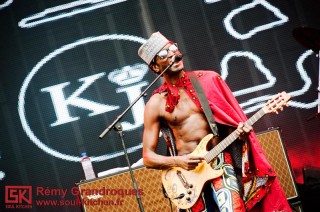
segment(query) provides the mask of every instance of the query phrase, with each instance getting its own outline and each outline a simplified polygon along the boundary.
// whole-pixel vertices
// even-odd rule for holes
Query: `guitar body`
[[[179,167],[175,167],[162,171],[162,180],[163,186],[168,196],[171,200],[178,208],[185,209],[191,208],[195,203],[200,196],[204,185],[207,181],[218,177],[223,174],[223,170],[213,170],[210,164],[203,160],[196,168],[192,170],[186,170]],[[208,143],[214,135],[210,134],[201,140],[197,147],[191,154],[197,156],[205,156],[208,152],[206,149]]]

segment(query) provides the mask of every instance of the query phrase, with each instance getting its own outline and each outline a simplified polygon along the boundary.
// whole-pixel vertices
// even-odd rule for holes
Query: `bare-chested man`
[[[171,42],[160,33],[156,31],[149,39],[146,43],[141,46],[138,52],[139,56],[147,63],[152,71],[159,74],[171,63],[172,65],[163,75],[164,83],[161,87],[157,89],[146,104],[144,116],[143,151],[143,160],[146,167],[158,169],[166,169],[172,167],[180,167],[187,170],[192,170],[205,158],[198,156],[191,156],[190,154],[197,146],[203,137],[212,132],[209,126],[189,79],[188,74],[184,69],[183,59],[172,62],[172,57],[181,54],[176,43]],[[215,201],[221,211],[246,211],[246,207],[242,197],[239,184],[233,168],[233,160],[231,154],[222,152],[219,156],[219,162],[214,165],[219,166],[225,171],[223,176],[213,180],[212,185],[212,191],[208,191],[210,197],[203,201],[199,199],[202,203],[196,204],[197,209],[194,207],[189,210],[193,211],[197,211],[203,202],[205,202],[204,206],[199,210],[213,210]],[[168,156],[160,155],[156,153],[159,140],[159,134],[161,130],[161,124],[164,120],[174,136],[175,143],[176,155]],[[235,130],[239,138],[239,142],[249,140],[249,136],[252,131],[252,127],[244,123],[245,119],[236,123],[238,124],[219,123],[219,134],[225,135]],[[208,146],[209,150],[222,140],[223,136],[214,137]],[[207,74],[200,72],[196,72],[199,79]],[[216,121],[221,119],[218,111]],[[239,111],[239,105],[234,106]],[[233,104],[237,101],[232,98]],[[230,91],[230,97],[234,98]],[[220,77],[216,73],[214,76]],[[213,111],[214,115],[217,112]],[[218,90],[213,92],[219,92]]]

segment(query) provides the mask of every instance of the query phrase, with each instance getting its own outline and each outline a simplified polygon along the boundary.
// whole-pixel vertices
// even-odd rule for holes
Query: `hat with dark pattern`
[[[158,52],[170,41],[159,32],[154,32],[150,37],[139,49],[138,51],[138,55],[149,65]]]

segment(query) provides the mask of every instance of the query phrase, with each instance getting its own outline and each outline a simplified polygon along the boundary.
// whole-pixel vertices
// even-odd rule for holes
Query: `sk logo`
[[[32,186],[5,186],[5,203],[8,204],[32,204]]]

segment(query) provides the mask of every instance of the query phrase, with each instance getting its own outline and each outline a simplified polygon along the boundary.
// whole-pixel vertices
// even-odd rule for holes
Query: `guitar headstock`
[[[263,109],[265,113],[278,113],[278,110],[280,110],[282,111],[284,106],[286,106],[288,101],[291,99],[291,96],[289,95],[284,91],[280,93],[279,93],[270,100],[268,101],[266,105],[263,106]]]

